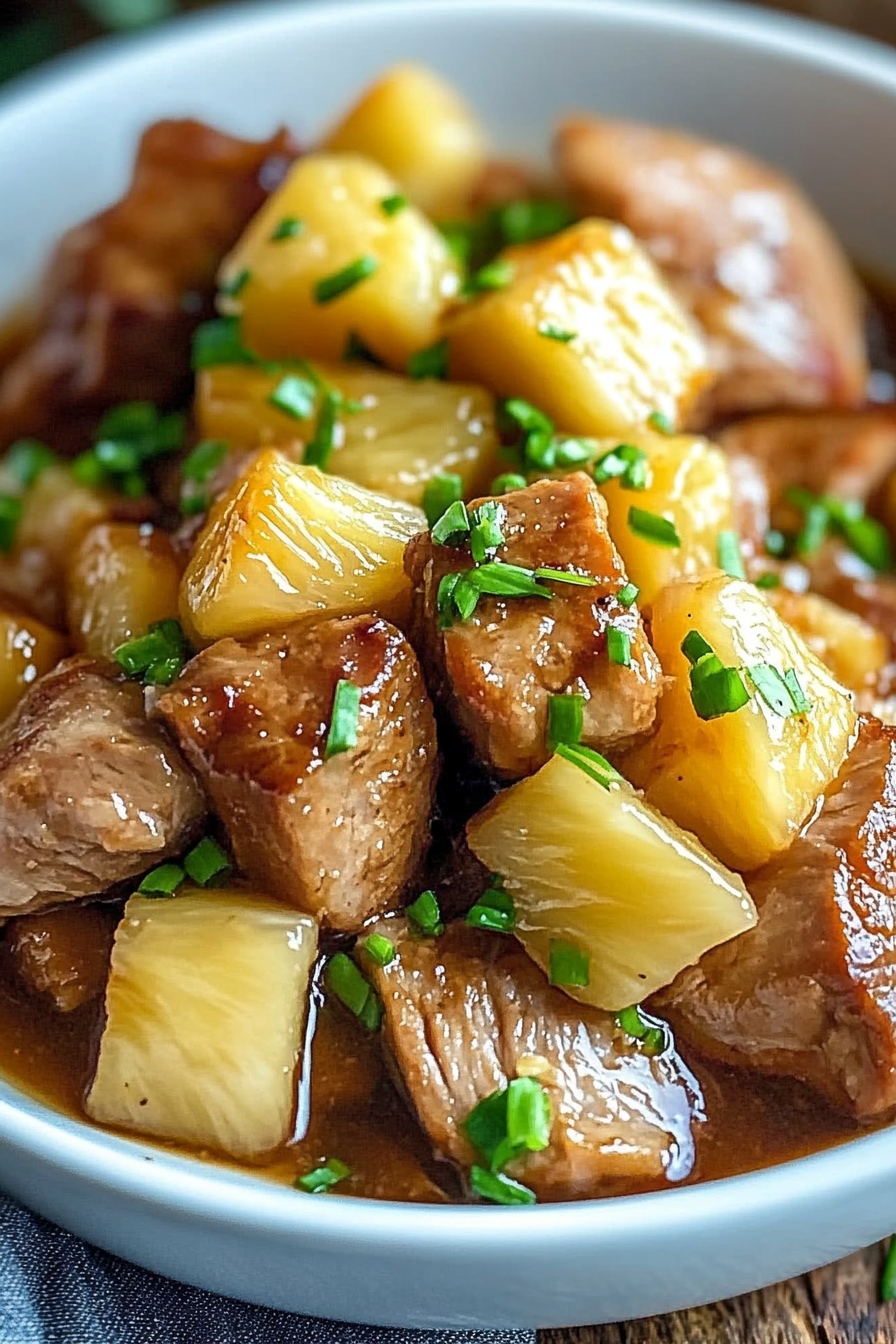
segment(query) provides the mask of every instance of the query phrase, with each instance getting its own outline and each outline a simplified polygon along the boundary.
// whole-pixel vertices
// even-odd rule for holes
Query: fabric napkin
[[[0,1344],[378,1344],[535,1344],[534,1331],[472,1331],[468,1332],[393,1330],[338,1323],[255,1307],[178,1284],[138,1268],[86,1244],[0,1195]]]

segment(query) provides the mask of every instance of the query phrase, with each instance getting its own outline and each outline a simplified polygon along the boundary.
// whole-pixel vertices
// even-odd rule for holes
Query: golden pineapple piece
[[[413,380],[359,365],[315,364],[315,371],[331,386],[363,408],[353,413],[342,413],[328,471],[393,498],[419,504],[427,481],[437,474],[447,472],[460,474],[466,499],[485,492],[500,469],[493,397],[481,388],[432,380]],[[198,380],[196,409],[201,437],[246,447],[273,443],[298,456],[313,431],[314,420],[299,421],[270,403],[269,398],[282,376],[249,367],[219,365],[202,372]]]
[[[312,616],[333,616],[378,612],[398,621],[406,615],[412,590],[402,564],[406,542],[427,525],[421,509],[390,499],[310,467],[294,466],[279,451],[262,450],[231,488],[217,501],[199,538],[181,584],[180,615],[188,634],[202,645],[223,637],[252,635]]]
[[[413,64],[401,64],[389,70],[367,90],[326,138],[323,146],[331,152],[360,154],[374,160],[394,176],[420,209],[438,219],[466,213],[472,191],[486,165],[487,143],[483,129],[470,108],[453,87],[430,69]]]
[[[255,1161],[287,1140],[291,1132],[295,1094],[293,1077],[301,1050],[310,975],[316,952],[317,928],[314,921],[271,900],[236,890],[202,890],[183,886],[176,898],[154,899],[135,894],[128,902],[116,934],[106,998],[106,1016],[96,1073],[86,1101],[87,1114],[95,1121]]]
[[[443,307],[460,289],[460,270],[440,233],[412,204],[390,215],[382,204],[400,191],[397,182],[372,161],[356,156],[315,154],[299,159],[281,187],[267,200],[223,264],[220,277],[223,289],[235,292],[228,305],[242,316],[242,335],[250,350],[270,359],[298,356],[340,359],[352,334],[384,361],[402,371],[411,355],[435,342]],[[275,236],[295,220],[295,236]],[[318,288],[331,285],[329,295]]]
[[[652,412],[660,412],[679,426],[710,376],[701,337],[628,229],[607,221],[590,218],[544,241],[506,250],[504,254],[515,270],[507,287],[490,292],[457,310],[447,321],[452,377],[482,383],[500,396],[525,398],[554,420],[563,431],[594,436],[617,435],[645,425]],[[570,341],[551,339],[551,330],[575,334]]]
[[[11,609],[0,609],[0,721],[6,718],[32,683],[51,669],[67,652],[66,640],[62,635],[46,626],[34,617]]]
[[[763,594],[752,585],[720,573],[672,584],[658,596],[652,611],[651,637],[665,673],[673,680],[660,702],[656,735],[625,758],[624,772],[654,806],[696,835],[726,865],[746,872],[761,865],[791,843],[820,795],[837,774],[851,744],[857,720],[851,693],[839,684],[798,635],[767,603]],[[746,673],[742,679],[750,697],[742,707],[709,720],[698,717],[691,697],[690,664],[680,646],[690,631],[698,631],[725,666],[743,669],[770,667],[780,676],[793,671],[811,707],[804,713],[776,713]]]
[[[88,529],[96,523],[110,516],[115,502],[114,494],[76,483],[66,465],[56,464],[44,469],[24,497],[22,515],[16,533],[16,549],[42,548],[48,552],[60,570],[69,564],[72,552]]]
[[[764,592],[766,598],[786,623],[799,633],[813,653],[827,666],[842,685],[857,693],[874,686],[888,659],[888,644],[885,635],[858,615],[815,593],[797,593],[782,587]]]
[[[90,529],[75,552],[67,583],[67,619],[72,640],[76,649],[98,656],[110,656],[118,646],[135,636],[145,633],[151,624],[177,615],[181,569],[168,534],[147,524],[101,523]]]
[[[628,489],[618,477],[600,485],[608,506],[610,533],[621,555],[629,578],[639,586],[641,606],[649,608],[660,591],[678,578],[702,573],[719,566],[718,545],[719,533],[734,528],[732,485],[725,453],[705,439],[682,435],[668,436],[643,432],[625,436],[628,443],[648,453],[646,487],[639,490]],[[673,547],[661,545],[629,526],[629,511],[633,506],[672,521],[680,544]],[[608,439],[600,446],[603,454],[617,445]]]
[[[638,1002],[666,984],[709,949],[753,927],[757,915],[741,878],[728,871],[695,839],[647,804],[623,778],[601,768],[588,773],[568,757],[556,755],[534,775],[502,792],[467,825],[470,848],[487,867],[500,874],[516,905],[516,936],[538,964],[573,998],[613,1012]],[[561,969],[570,949],[588,973],[573,977],[588,983],[571,983]]]

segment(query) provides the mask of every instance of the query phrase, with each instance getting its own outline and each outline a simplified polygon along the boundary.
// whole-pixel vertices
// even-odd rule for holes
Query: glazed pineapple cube
[[[98,1063],[86,1104],[87,1115],[99,1122],[253,1161],[285,1142],[291,1132],[295,1093],[293,1077],[301,1050],[310,975],[316,952],[317,930],[314,921],[268,899],[233,890],[211,891],[183,887],[171,900],[132,896],[116,933]]]
[[[821,794],[837,774],[851,746],[857,720],[851,693],[839,684],[799,636],[767,603],[763,594],[749,583],[714,574],[669,585],[654,602],[650,634],[665,673],[673,680],[660,702],[656,735],[625,758],[624,772],[654,806],[696,835],[724,864],[745,871],[758,867],[790,844]],[[690,662],[680,645],[695,630],[725,666],[740,670],[747,699],[740,707],[711,718],[700,718],[692,700]],[[809,708],[799,713],[785,702],[775,710],[758,688],[750,673],[762,677],[774,700],[779,678],[794,672]]]
[[[404,63],[389,70],[369,88],[325,139],[325,148],[332,152],[361,154],[374,160],[394,176],[419,208],[437,219],[464,214],[473,188],[485,166],[487,145],[482,127],[458,92],[431,69]]]
[[[194,642],[205,644],[226,636],[248,636],[313,616],[333,616],[376,612],[396,618],[405,614],[410,600],[410,582],[403,568],[403,552],[408,540],[426,526],[423,511],[309,467],[295,466],[273,448],[262,451],[214,507],[196,545],[181,584],[180,608],[183,625]]]
[[[638,1002],[671,981],[710,948],[737,936],[755,924],[755,910],[741,879],[724,868],[693,836],[684,832],[650,806],[616,772],[593,767],[586,753],[584,770],[574,762],[575,750],[569,756],[555,755],[538,773],[500,793],[466,828],[470,848],[490,870],[499,873],[516,906],[516,935],[536,962],[573,998],[613,1012]]]
[[[481,388],[429,379],[411,380],[361,365],[315,364],[315,373],[361,409],[341,415],[334,448],[327,465],[328,471],[393,498],[419,504],[427,481],[439,473],[460,474],[466,499],[485,492],[500,469],[493,397]],[[250,367],[220,365],[202,372],[198,381],[196,410],[201,437],[247,447],[277,443],[299,456],[313,431],[314,417],[298,420],[269,401],[283,376]]]
[[[608,480],[600,487],[607,503],[610,533],[621,555],[629,578],[639,586],[641,606],[649,608],[660,591],[668,584],[681,577],[699,574],[719,566],[719,534],[734,527],[731,477],[724,452],[703,438],[640,433],[627,436],[627,442],[647,453],[645,487],[637,490],[627,488],[622,477]],[[628,522],[632,507],[672,521],[679,544],[672,546],[662,545]],[[602,443],[602,454],[613,449],[615,440]]]
[[[352,334],[387,363],[402,371],[411,355],[435,342],[443,307],[459,290],[460,270],[440,233],[413,205],[389,214],[382,204],[400,192],[399,184],[374,162],[357,156],[316,154],[303,157],[254,218],[222,267],[219,281],[233,311],[242,314],[242,334],[248,347],[262,357],[274,359],[298,356],[340,359]]]
[[[457,310],[447,323],[453,377],[481,383],[503,397],[523,397],[549,416],[565,431],[593,436],[614,435],[645,425],[651,413],[659,412],[679,426],[709,378],[706,353],[699,335],[647,256],[626,228],[610,222],[591,218],[543,241],[508,250],[504,255],[514,270],[510,282]],[[550,331],[572,334],[572,340],[551,339]]]
[[[99,656],[110,656],[118,646],[133,637],[145,633],[152,623],[177,616],[181,569],[168,534],[152,526],[120,523],[99,523],[86,534],[75,552],[67,580],[67,622],[76,649]]]
[[[803,638],[810,649],[833,673],[843,686],[858,692],[874,686],[888,659],[888,643],[884,634],[858,615],[815,593],[797,593],[781,587],[767,591],[765,597],[782,618]]]
[[[0,610],[0,721],[7,717],[32,683],[54,666],[67,652],[66,641],[62,635],[46,626],[33,616],[10,609]]]

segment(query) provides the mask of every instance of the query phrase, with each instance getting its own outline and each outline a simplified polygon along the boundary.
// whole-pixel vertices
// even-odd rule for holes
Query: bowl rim
[[[232,1227],[312,1237],[324,1244],[404,1252],[451,1257],[478,1243],[482,1251],[498,1231],[503,1253],[555,1236],[630,1240],[648,1225],[656,1236],[674,1238],[690,1231],[722,1230],[733,1216],[751,1222],[783,1204],[808,1207],[821,1190],[841,1197],[867,1189],[883,1169],[896,1167],[896,1125],[813,1154],[740,1175],[648,1193],[524,1207],[424,1204],[343,1196],[326,1200],[302,1198],[289,1186],[103,1130],[52,1108],[0,1076],[0,1142],[49,1169],[69,1174],[137,1202]],[[153,59],[166,50],[201,43],[211,31],[235,40],[242,29],[299,30],[318,25],[395,19],[408,9],[449,19],[487,19],[505,12],[609,21],[734,40],[758,53],[773,52],[820,70],[853,77],[896,95],[896,53],[873,41],[792,16],[715,0],[684,0],[672,7],[664,0],[312,0],[298,9],[280,0],[245,1],[215,10],[180,16],[156,32],[109,36],[16,78],[0,95],[0,139],[9,123],[57,97],[70,97],[99,67]]]

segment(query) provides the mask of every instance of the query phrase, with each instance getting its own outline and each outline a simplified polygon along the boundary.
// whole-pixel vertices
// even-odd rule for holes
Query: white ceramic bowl
[[[421,58],[458,82],[478,105],[501,147],[543,153],[552,119],[565,110],[592,108],[682,125],[744,145],[794,171],[821,205],[855,256],[896,271],[896,55],[844,36],[754,10],[631,0],[370,0],[352,5],[251,5],[181,22],[147,40],[113,43],[57,64],[0,100],[0,306],[16,296],[59,230],[112,198],[124,182],[137,133],[162,115],[197,114],[239,132],[262,134],[284,119],[302,133],[313,133],[379,69],[399,58]],[[313,1198],[99,1132],[48,1110],[0,1082],[0,1183],[17,1198],[91,1241],[171,1277],[270,1306],[371,1323],[410,1326],[555,1326],[647,1315],[740,1293],[835,1259],[892,1231],[896,1221],[896,1129],[881,1132],[817,1156],[739,1178],[625,1199],[520,1209],[409,1206],[341,1198]]]

